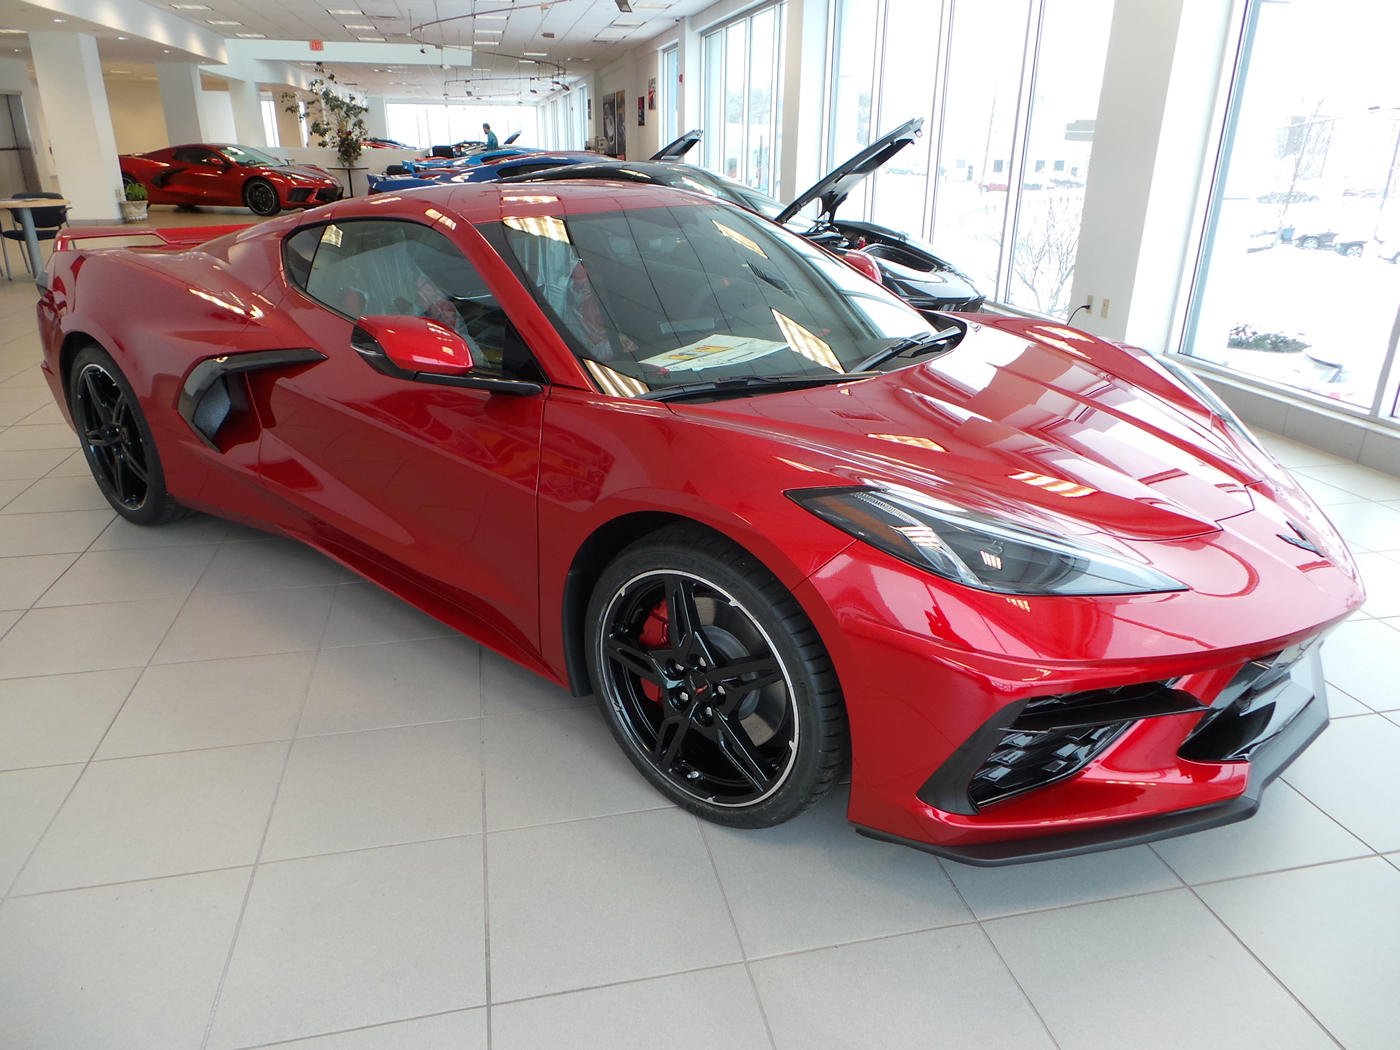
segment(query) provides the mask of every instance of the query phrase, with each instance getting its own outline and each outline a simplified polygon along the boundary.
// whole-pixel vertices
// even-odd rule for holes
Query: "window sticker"
[[[718,367],[727,367],[761,358],[786,348],[787,344],[780,341],[732,336],[714,335],[641,361],[641,364],[668,371],[693,371]]]

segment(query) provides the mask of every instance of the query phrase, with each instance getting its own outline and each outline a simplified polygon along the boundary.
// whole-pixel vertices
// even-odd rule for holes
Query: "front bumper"
[[[1307,699],[1298,710],[1250,753],[1248,782],[1242,794],[1217,804],[1068,833],[961,846],[935,844],[901,837],[853,823],[856,832],[872,838],[907,845],[932,854],[971,865],[989,867],[1061,858],[1140,844],[1227,825],[1250,818],[1258,811],[1263,791],[1328,727],[1329,713],[1316,646],[1303,673],[1314,680],[1309,688],[1297,680],[1301,675],[1280,684],[1279,691],[1307,688]]]

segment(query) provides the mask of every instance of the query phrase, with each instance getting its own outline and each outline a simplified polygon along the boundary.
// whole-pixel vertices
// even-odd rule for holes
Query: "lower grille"
[[[326,204],[341,199],[342,195],[342,191],[338,188],[323,188],[316,191],[316,200]]]
[[[966,741],[920,788],[917,798],[948,812],[973,815],[983,808],[1067,779],[1080,771],[1132,725],[1141,719],[1177,714],[1198,713],[1205,709],[1196,697],[1163,681],[1041,697],[1003,708]]]
[[[1013,731],[1005,734],[985,763],[972,778],[968,788],[969,798],[979,809],[1067,778],[1085,767],[1132,723],[1124,721],[1099,726],[1044,732]]]
[[[312,191],[310,187],[299,187],[293,189],[288,192],[288,200],[292,203],[302,203],[306,201],[310,198]]]

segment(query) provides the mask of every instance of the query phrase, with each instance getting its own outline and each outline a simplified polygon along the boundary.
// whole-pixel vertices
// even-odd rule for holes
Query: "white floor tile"
[[[506,1004],[492,1007],[492,1045],[495,1050],[536,1050],[565,1047],[576,1050],[768,1050],[771,1046],[751,980],[742,966],[731,966]]]
[[[1400,499],[1400,478],[1351,462],[1337,464],[1308,466],[1301,468],[1298,472],[1333,486],[1356,494],[1368,500],[1391,500]]]
[[[1374,502],[1368,502],[1333,506],[1327,509],[1327,516],[1346,540],[1354,542],[1371,551],[1386,551],[1400,549],[1400,511]]]
[[[417,1019],[394,1022],[332,1034],[263,1045],[291,1050],[487,1050],[487,1010],[483,1007]]]
[[[209,1039],[210,1050],[226,1050],[483,1005],[486,999],[480,838],[476,836],[262,865],[258,868]]]
[[[97,752],[98,759],[126,757],[290,739],[294,734],[316,654],[306,652],[146,667]]]
[[[456,636],[457,632],[372,583],[342,584],[338,589],[325,632],[324,647],[347,646],[404,641],[422,638]]]
[[[1195,884],[1371,854],[1371,849],[1281,780],[1266,789],[1260,811],[1253,817],[1237,824],[1153,843],[1153,850],[1186,882]]]
[[[4,510],[36,482],[32,480],[8,480],[0,479],[0,512],[8,512]]]
[[[144,666],[161,643],[182,605],[179,599],[122,602],[29,610],[0,642],[0,678],[7,678]]]
[[[92,544],[91,550],[109,550],[259,540],[268,538],[268,533],[219,518],[201,514],[196,514],[161,526],[145,527],[134,525],[114,515],[111,523]]]
[[[277,743],[98,762],[89,765],[31,857],[12,893],[30,893],[143,879],[251,864],[256,858],[284,760],[286,744]]]
[[[268,538],[256,542],[227,544],[221,547],[198,582],[195,592],[200,595],[293,587],[334,585],[339,582],[341,570],[337,564],[304,544],[291,540]]]
[[[61,449],[69,451],[78,446],[78,439],[74,431],[65,423],[33,426],[12,426],[0,433],[0,451],[20,451],[38,449]],[[37,386],[31,382],[16,382],[12,379],[7,381],[8,386]]]
[[[301,736],[391,727],[478,717],[480,713],[480,647],[469,639],[459,636],[443,638],[326,649],[319,653],[299,731]]]
[[[1400,872],[1377,857],[1216,884],[1200,888],[1201,897],[1337,1039],[1348,1050],[1393,1050],[1400,1042],[1400,950]]]
[[[749,831],[701,823],[746,955],[751,959],[967,922],[973,918],[934,856],[857,835],[846,822],[847,791],[840,788],[815,808],[778,827]]]
[[[0,909],[0,1017],[4,1017],[5,1042],[18,1050],[191,1050],[201,1044],[251,873],[241,869],[9,900]]]
[[[999,867],[975,867],[948,860],[943,866],[977,917],[983,919],[1167,890],[1179,886],[1181,881],[1144,845],[1079,856]]]
[[[218,547],[213,544],[177,548],[110,551],[89,551],[78,558],[71,568],[35,603],[40,607],[47,607],[164,598],[184,598],[190,594]]]
[[[756,962],[750,965],[778,1050],[856,1048],[896,1050],[918,1046],[949,1050],[984,1047],[1000,1050],[1049,1050],[1056,1046],[982,932],[976,926],[963,926],[884,939]]]
[[[295,741],[269,829],[263,857],[273,860],[469,834],[481,831],[480,721],[468,720],[429,725],[302,738]]]
[[[595,706],[484,718],[483,722],[487,782],[490,786],[486,804],[487,825],[491,831],[610,814],[672,807],[670,803],[641,776],[622,753]]]
[[[0,557],[48,554],[79,553],[87,549],[115,517],[111,511],[67,511],[62,512],[13,515],[0,514]]]
[[[77,554],[36,555],[0,558],[0,610],[21,610],[29,608],[68,568],[76,560]]]
[[[72,455],[72,449],[47,449],[24,451],[0,451],[0,479],[39,479]]]
[[[0,772],[0,898],[5,894],[84,767],[80,764]],[[0,946],[0,957],[5,953]]]
[[[1190,892],[1185,889],[1001,919],[984,924],[989,936],[1063,1050],[1174,1050],[1239,1050],[1244,1047],[1278,1050],[1336,1050],[1334,1043]]]
[[[719,886],[694,818],[675,809],[600,818],[490,834],[488,846],[492,997],[499,1001],[578,989],[740,961],[740,951]]]
[[[88,761],[126,699],[139,673],[135,668],[75,674],[0,680],[0,769],[12,769]]]
[[[1361,572],[1367,598],[1364,608],[1367,613],[1374,617],[1387,617],[1400,616],[1400,558],[1388,554],[1368,553],[1356,556],[1357,565]]]
[[[1355,619],[1344,623],[1333,631],[1323,646],[1322,657],[1327,680],[1373,709],[1382,710],[1400,706],[1400,694],[1392,668],[1383,656],[1394,652],[1400,645],[1400,631],[1383,621],[1374,619]]]
[[[1330,717],[1334,719],[1373,713],[1371,709],[1332,683],[1328,682],[1327,699]]]
[[[1282,774],[1285,781],[1373,849],[1384,852],[1400,848],[1400,726],[1378,715],[1337,720]]]
[[[86,477],[46,477],[33,482],[19,495],[4,506],[4,514],[37,513],[89,510],[107,510],[110,506],[95,482],[90,475]]]
[[[185,603],[151,661],[158,664],[313,650],[319,646],[336,587],[310,587],[211,595],[192,595]]]
[[[482,698],[483,712],[488,715],[514,713],[583,706],[597,707],[594,697],[576,698],[566,689],[484,647],[481,652]]]

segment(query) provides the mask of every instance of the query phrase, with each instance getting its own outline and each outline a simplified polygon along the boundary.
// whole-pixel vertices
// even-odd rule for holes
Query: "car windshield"
[[[283,166],[285,162],[254,150],[239,146],[231,145],[219,146],[220,151],[230,160],[239,166],[267,166],[276,167]]]
[[[932,337],[936,332],[920,314],[836,258],[759,217],[727,205],[698,203],[569,215],[523,215],[484,225],[482,230],[516,260],[528,287],[604,390],[639,397],[672,386],[765,376],[837,377],[897,343]]]

